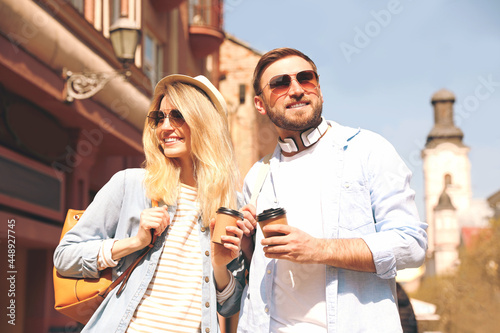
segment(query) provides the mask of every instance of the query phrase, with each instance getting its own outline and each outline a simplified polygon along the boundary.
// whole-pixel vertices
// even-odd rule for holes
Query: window
[[[445,184],[445,188],[450,187],[451,184],[452,186],[452,178],[450,174],[445,174],[444,180]]]
[[[213,26],[218,26],[219,22],[216,16],[219,12],[218,8],[217,8],[219,4],[218,1],[212,0],[189,0],[189,16],[191,25],[197,25],[206,26],[204,25]]]
[[[68,0],[68,4],[69,2],[79,13],[83,14],[84,12],[84,0]]]
[[[149,33],[145,33],[144,38],[143,70],[150,80],[153,86],[158,82],[161,77],[162,73],[162,68],[163,54],[161,46]]]
[[[110,26],[114,24],[120,17],[121,13],[121,0],[110,0]]]

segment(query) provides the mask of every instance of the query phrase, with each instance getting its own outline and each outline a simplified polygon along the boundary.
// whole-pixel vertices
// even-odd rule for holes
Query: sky
[[[424,190],[421,151],[434,124],[434,113],[430,101],[434,93],[441,89],[447,89],[455,94],[454,117],[455,123],[464,133],[463,143],[470,147],[471,177],[473,198],[484,199],[500,190],[500,0],[365,0],[340,1],[335,0],[224,0],[224,30],[262,53],[278,47],[293,47],[307,54],[317,64],[324,101],[323,116],[347,126],[369,129],[382,135],[391,142],[413,173],[411,185],[416,192],[416,200],[420,215],[424,217]]]

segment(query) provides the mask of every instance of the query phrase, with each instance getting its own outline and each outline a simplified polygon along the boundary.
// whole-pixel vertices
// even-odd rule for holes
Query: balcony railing
[[[151,0],[151,2],[153,6],[156,10],[160,12],[164,12],[169,11],[179,6],[184,0]]]
[[[189,0],[189,22],[190,44],[193,54],[197,57],[204,57],[216,51],[225,38],[222,28],[223,19],[222,18],[222,0]]]
[[[222,1],[218,0],[190,0],[189,5],[189,24],[192,26],[208,26],[218,30],[222,30]]]

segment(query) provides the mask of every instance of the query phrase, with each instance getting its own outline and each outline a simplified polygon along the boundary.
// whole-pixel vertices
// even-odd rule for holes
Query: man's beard
[[[299,131],[301,132],[311,128],[316,127],[320,124],[321,120],[322,110],[322,103],[320,102],[316,105],[309,104],[313,107],[313,113],[308,117],[297,117],[292,119],[286,116],[287,109],[285,107],[284,112],[280,112],[270,107],[264,99],[264,105],[267,111],[268,116],[273,123],[280,128],[287,130],[294,131]]]

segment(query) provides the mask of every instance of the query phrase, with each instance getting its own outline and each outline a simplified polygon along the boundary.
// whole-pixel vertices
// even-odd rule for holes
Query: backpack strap
[[[259,195],[270,168],[270,160],[272,156],[272,153],[267,155],[263,158],[263,162],[260,168],[255,182],[250,201],[250,203],[256,207],[256,203],[258,195]]]

